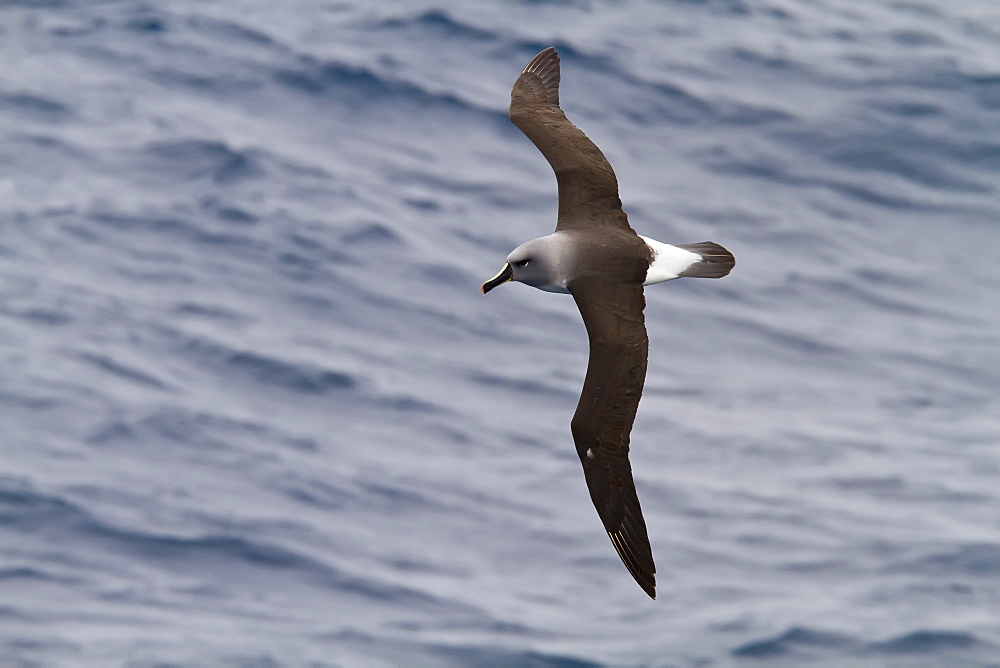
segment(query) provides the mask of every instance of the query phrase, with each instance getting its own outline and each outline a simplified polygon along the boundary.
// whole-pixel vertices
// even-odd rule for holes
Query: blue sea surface
[[[262,666],[337,665],[996,666],[1000,660],[1000,16],[995,0],[387,0],[211,1],[3,0],[0,11],[0,665]],[[736,254],[737,267],[725,280],[682,280],[646,289],[650,371],[632,437],[632,464],[658,567],[658,601],[648,600],[620,563],[590,502],[569,429],[587,363],[587,337],[572,299],[516,285],[478,294],[512,248],[554,228],[556,183],[548,164],[506,117],[510,86],[532,55],[553,44],[562,56],[561,105],[612,161],[633,228],[663,242],[718,241]]]

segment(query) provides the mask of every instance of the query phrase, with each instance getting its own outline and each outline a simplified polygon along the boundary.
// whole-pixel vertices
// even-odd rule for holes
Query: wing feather
[[[550,47],[537,55],[526,67],[513,86],[509,111],[511,121],[533,142],[553,168],[558,181],[559,201],[557,231],[609,225],[631,230],[619,199],[617,179],[611,166],[603,154],[591,140],[569,120],[559,106],[559,87],[560,77],[559,58],[554,48]]]
[[[629,437],[643,388],[647,364],[648,342],[643,316],[644,300],[641,282],[624,282],[584,275],[568,285],[583,317],[590,340],[590,357],[582,394],[572,422],[572,431],[592,500],[615,548],[626,567],[647,594],[655,599],[655,566],[646,528],[634,483],[629,458]]]

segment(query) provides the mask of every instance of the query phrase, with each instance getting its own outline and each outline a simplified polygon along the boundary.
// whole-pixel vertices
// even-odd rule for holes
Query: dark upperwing
[[[558,90],[560,79],[559,58],[554,48],[550,47],[538,54],[525,68],[512,88],[509,112],[511,121],[534,143],[551,165],[557,178],[559,199],[557,230],[590,228],[597,226],[613,226],[632,232],[618,196],[618,183],[612,167],[597,146],[569,120],[559,106]]]
[[[572,431],[592,500],[617,552],[636,581],[650,597],[655,598],[655,567],[646,528],[634,484],[629,459],[629,436],[642,392],[647,365],[648,340],[643,317],[644,299],[641,281],[610,280],[606,277],[584,276],[570,282],[568,287],[580,310],[590,338],[590,358],[581,397],[572,422]]]

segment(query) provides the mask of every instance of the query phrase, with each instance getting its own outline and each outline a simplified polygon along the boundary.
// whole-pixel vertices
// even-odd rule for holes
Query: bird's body
[[[483,294],[510,279],[547,291],[573,294],[590,337],[590,356],[584,386],[571,428],[593,503],[621,559],[641,587],[655,599],[655,566],[628,459],[630,433],[645,380],[648,342],[644,321],[643,286],[686,276],[718,278],[727,275],[736,262],[730,253],[713,242],[673,245],[638,236],[630,226],[621,205],[615,172],[597,147],[565,117],[558,102],[559,60],[553,47],[542,51],[526,66],[511,92],[510,118],[539,149],[555,171],[559,188],[559,211],[555,233],[524,243],[510,254],[501,272],[483,285]]]

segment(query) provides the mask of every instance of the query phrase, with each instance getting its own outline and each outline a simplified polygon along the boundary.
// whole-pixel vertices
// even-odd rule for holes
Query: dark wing
[[[569,120],[559,106],[558,89],[560,79],[559,58],[554,48],[550,47],[537,55],[526,67],[513,86],[509,111],[510,119],[538,148],[553,168],[558,182],[559,201],[557,230],[602,226],[613,226],[632,231],[620,204],[616,175],[603,154],[591,140]]]
[[[628,283],[591,276],[575,279],[568,286],[583,317],[590,339],[590,358],[581,397],[572,422],[572,432],[593,502],[620,557],[637,582],[649,596],[655,598],[655,568],[648,536],[634,484],[629,459],[629,436],[642,392],[647,365],[648,341],[643,317],[644,300],[641,282]]]

